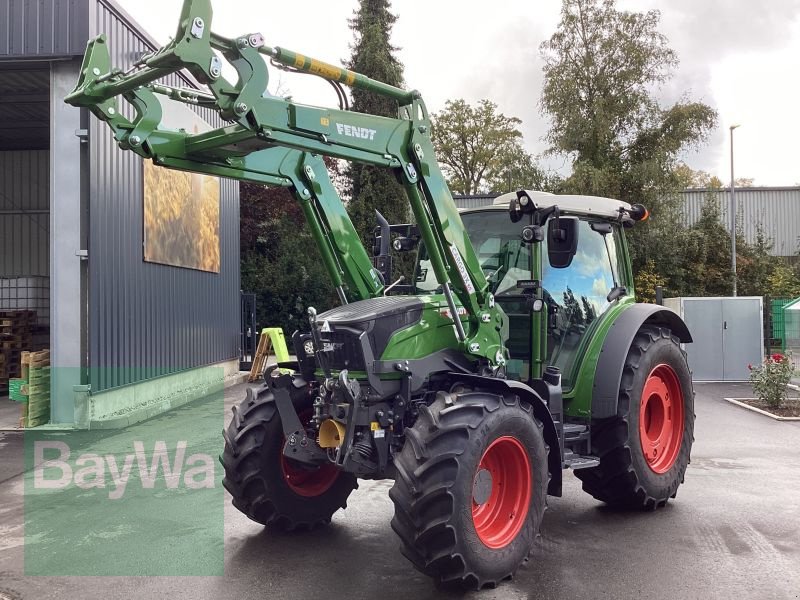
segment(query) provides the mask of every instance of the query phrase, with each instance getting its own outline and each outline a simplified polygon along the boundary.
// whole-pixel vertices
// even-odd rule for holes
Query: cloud
[[[787,161],[777,166],[775,157],[794,156],[795,131],[778,122],[795,123],[792,109],[756,126],[763,99],[796,97],[796,64],[800,34],[800,0],[772,0],[760,3],[739,0],[618,0],[619,7],[629,10],[661,9],[661,29],[681,60],[672,80],[656,93],[665,105],[686,96],[709,104],[720,111],[720,125],[700,152],[688,152],[685,157],[691,166],[712,172],[726,180],[727,127],[735,120],[750,124],[755,136],[751,147],[762,149],[742,164],[741,176],[754,176],[759,184],[794,184],[800,177]],[[418,0],[392,0],[392,10],[399,18],[394,29],[393,42],[404,65],[407,86],[421,90],[430,110],[440,110],[447,99],[462,97],[473,102],[485,97],[493,100],[506,115],[520,117],[527,150],[535,154],[543,153],[548,122],[538,106],[542,85],[542,64],[537,47],[553,33],[559,20],[560,0],[529,1],[525,0],[470,0],[422,3]],[[358,1],[322,2],[318,0],[299,0],[286,4],[246,1],[226,3],[214,0],[215,30],[225,35],[262,30],[270,44],[281,45],[336,64],[348,56],[352,35],[346,23]],[[181,0],[118,0],[150,32],[163,42],[173,34],[180,10]],[[283,82],[300,102],[332,105],[335,101],[329,86],[310,77],[286,76]],[[763,79],[758,64],[770,64],[785,76]],[[547,159],[546,167],[565,172],[563,157]]]

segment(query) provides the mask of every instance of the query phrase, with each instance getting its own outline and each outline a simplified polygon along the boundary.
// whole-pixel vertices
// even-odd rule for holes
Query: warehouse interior
[[[2,63],[0,65],[0,396],[9,395],[9,380],[20,377],[22,353],[47,349],[50,345],[50,172],[49,166],[50,132],[50,62]]]

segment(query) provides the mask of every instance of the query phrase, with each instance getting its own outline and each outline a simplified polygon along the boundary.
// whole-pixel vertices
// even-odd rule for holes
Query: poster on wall
[[[220,183],[218,178],[206,175],[173,170],[154,165],[152,161],[145,159],[143,168],[144,210],[144,261],[217,273],[220,269]],[[166,99],[161,99],[164,116],[162,123],[169,129],[183,129],[197,133],[207,131],[212,128],[196,114],[182,104]]]

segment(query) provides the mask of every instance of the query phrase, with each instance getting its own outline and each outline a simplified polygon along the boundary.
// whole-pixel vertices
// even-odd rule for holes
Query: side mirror
[[[579,226],[579,219],[576,217],[561,217],[550,219],[548,223],[548,234],[547,238],[548,248],[548,257],[550,265],[554,268],[566,268],[570,266],[577,250]]]

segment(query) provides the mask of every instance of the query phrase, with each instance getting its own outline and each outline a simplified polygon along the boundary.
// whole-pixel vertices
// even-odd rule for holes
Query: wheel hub
[[[670,365],[660,364],[652,370],[645,382],[641,396],[639,415],[639,434],[642,451],[648,465],[653,472],[661,474],[669,470],[676,461],[682,445],[684,416],[684,401],[679,379]]]
[[[476,532],[481,542],[490,549],[504,548],[513,542],[521,530],[527,517],[532,497],[533,483],[531,464],[527,450],[519,440],[511,436],[504,436],[494,440],[482,455],[473,482],[473,493],[472,516]]]
[[[476,475],[473,486],[473,501],[477,506],[484,505],[489,500],[492,489],[492,476],[489,470],[484,468],[485,469],[479,469]]]

